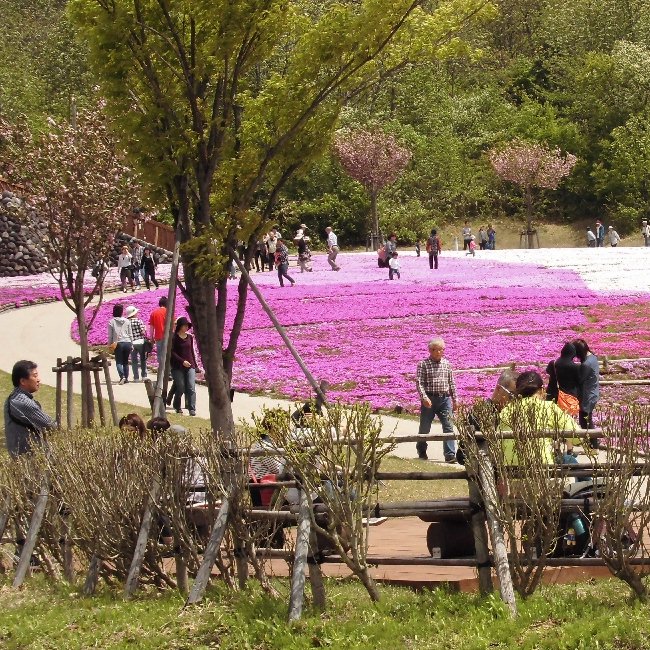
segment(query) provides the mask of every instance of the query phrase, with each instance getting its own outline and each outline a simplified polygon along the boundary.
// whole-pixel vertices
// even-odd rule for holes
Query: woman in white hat
[[[608,237],[610,244],[611,247],[616,247],[620,241],[620,237],[615,229],[610,225],[608,229]]]
[[[133,373],[133,381],[137,382],[140,381],[140,372],[142,380],[147,377],[146,355],[144,349],[146,328],[142,320],[136,317],[139,311],[135,306],[131,305],[126,308],[125,315],[130,324],[131,340],[132,344],[131,359],[131,366]]]

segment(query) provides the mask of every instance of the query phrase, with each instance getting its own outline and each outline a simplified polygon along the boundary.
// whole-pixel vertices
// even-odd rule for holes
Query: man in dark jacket
[[[30,451],[33,444],[38,444],[43,440],[46,430],[56,428],[56,422],[43,411],[39,403],[34,399],[33,394],[37,392],[40,386],[40,381],[37,366],[33,361],[22,360],[15,363],[12,370],[12,380],[14,389],[5,402],[4,409],[5,431],[7,449],[11,456],[16,457]]]

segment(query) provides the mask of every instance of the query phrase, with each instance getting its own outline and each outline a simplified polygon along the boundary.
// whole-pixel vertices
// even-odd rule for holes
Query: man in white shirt
[[[587,228],[586,237],[587,235],[587,243],[588,247],[596,247],[596,244],[597,240],[596,236],[591,229],[592,228]]]
[[[333,271],[339,271],[340,267],[336,263],[336,258],[339,252],[337,237],[332,228],[328,226],[325,230],[327,234],[328,256],[328,261]]]
[[[612,247],[616,247],[620,241],[620,237],[617,232],[613,227],[614,226],[609,226],[608,232],[608,236],[611,248]]]
[[[643,220],[642,223],[642,235],[644,239],[644,246],[648,247],[649,245],[650,247],[650,225],[647,220]]]

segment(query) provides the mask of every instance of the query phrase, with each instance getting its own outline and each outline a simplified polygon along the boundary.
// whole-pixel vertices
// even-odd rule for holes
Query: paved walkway
[[[58,357],[79,356],[79,346],[70,336],[70,328],[74,317],[71,311],[60,301],[0,313],[0,326],[5,335],[5,344],[0,346],[0,369],[9,372],[17,359],[27,358],[38,363],[42,383],[52,386],[56,385],[56,377],[52,369]],[[261,412],[263,407],[291,406],[293,402],[266,397],[254,396],[237,392],[232,405],[235,421],[250,420],[252,414]],[[113,364],[112,371],[116,401],[143,407],[150,406],[143,383],[132,383],[117,385],[117,375]],[[381,416],[384,431],[387,436],[393,433],[397,436],[417,434],[418,424],[416,420]],[[197,415],[209,420],[207,387],[197,385]],[[404,458],[416,458],[415,442],[397,445],[394,455]],[[442,442],[429,443],[429,455],[432,460],[443,461]],[[431,433],[441,433],[442,429],[436,420]],[[193,420],[187,415],[188,426]],[[80,392],[80,385],[75,387],[75,392]],[[116,293],[115,299],[122,296]]]

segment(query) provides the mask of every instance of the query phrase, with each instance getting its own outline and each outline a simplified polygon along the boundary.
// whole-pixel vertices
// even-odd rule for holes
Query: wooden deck
[[[380,565],[372,568],[372,576],[380,582],[411,587],[415,589],[434,588],[445,585],[454,590],[471,592],[479,590],[476,570],[472,567],[450,567],[419,565]],[[390,519],[378,526],[370,528],[369,556],[390,556],[426,559],[430,557],[426,544],[426,532],[429,524],[414,517]],[[609,570],[604,567],[550,567],[545,570],[544,582],[550,584],[558,584],[583,581],[593,578],[604,578],[612,576]],[[324,563],[322,567],[324,575],[335,577],[350,577],[350,572],[344,564]],[[289,572],[286,561],[274,559],[269,561],[268,571],[277,576],[287,576]]]

